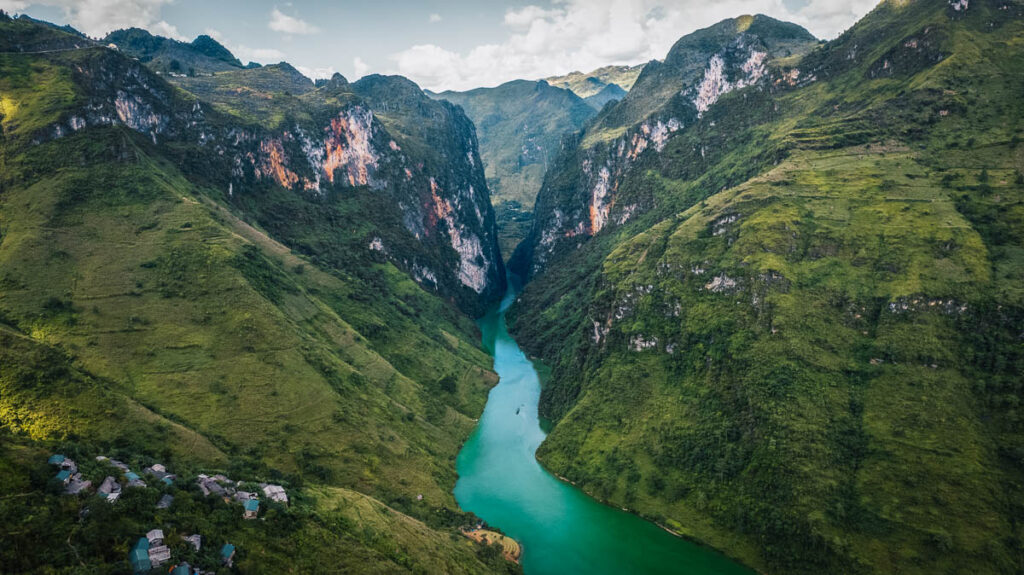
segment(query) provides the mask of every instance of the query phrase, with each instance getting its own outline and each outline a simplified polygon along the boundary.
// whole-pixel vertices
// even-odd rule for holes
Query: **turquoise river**
[[[545,436],[538,419],[539,381],[536,369],[507,331],[504,313],[516,295],[511,289],[498,308],[479,321],[485,347],[493,354],[500,382],[491,392],[479,425],[458,455],[457,468],[460,477],[454,492],[461,507],[473,513],[523,544],[522,564],[526,575],[567,574],[691,574],[748,575],[752,572],[714,551],[675,536],[638,517],[600,503],[544,470],[535,458],[535,452]]]

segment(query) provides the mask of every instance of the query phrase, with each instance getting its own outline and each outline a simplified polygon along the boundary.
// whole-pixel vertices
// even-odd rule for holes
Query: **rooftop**
[[[135,550],[140,550],[148,551],[149,543],[148,539],[144,537],[140,537],[133,548]]]

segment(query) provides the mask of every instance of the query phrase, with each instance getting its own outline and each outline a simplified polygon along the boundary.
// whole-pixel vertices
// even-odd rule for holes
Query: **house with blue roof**
[[[220,553],[223,564],[227,566],[227,567],[231,567],[233,563],[233,559],[236,551],[235,546],[227,542],[221,549]]]
[[[129,554],[129,559],[134,573],[145,573],[152,569],[152,565],[149,558],[149,540],[145,537],[141,537],[133,548]]]
[[[65,460],[65,456],[60,454],[52,454],[48,460],[48,464],[53,465],[61,465]]]
[[[243,517],[246,519],[254,519],[257,517],[259,509],[259,499],[249,499],[244,502],[244,513]]]
[[[65,485],[69,483],[71,478],[71,473],[68,469],[63,469],[56,475],[56,479]]]

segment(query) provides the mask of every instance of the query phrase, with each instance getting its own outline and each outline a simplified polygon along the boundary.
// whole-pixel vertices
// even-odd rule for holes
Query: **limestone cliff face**
[[[724,94],[747,87],[765,87],[770,85],[771,75],[768,63],[771,59],[804,52],[814,44],[814,38],[801,27],[760,16],[726,20],[710,28],[698,31],[679,40],[663,63],[653,62],[646,66],[635,86],[623,100],[608,108],[578,137],[567,139],[538,197],[533,231],[513,260],[517,270],[529,277],[539,273],[557,253],[578,248],[587,239],[607,228],[622,225],[653,207],[655,197],[622,198],[619,193],[619,187],[644,153],[661,153],[674,134],[695,123]]]
[[[281,111],[284,119],[273,125],[250,121],[216,110],[226,99],[211,91],[212,103],[177,90],[141,64],[103,47],[92,47],[73,73],[82,93],[77,111],[37,132],[31,141],[37,144],[92,127],[122,125],[147,136],[148,140],[201,171],[201,177],[219,187],[229,201],[265,217],[275,209],[261,198],[281,198],[271,190],[285,190],[314,217],[313,226],[340,237],[353,232],[350,228],[330,231],[331,211],[354,211],[344,205],[350,200],[366,207],[364,236],[352,242],[393,262],[426,288],[454,301],[462,310],[475,315],[500,298],[505,286],[504,268],[498,246],[495,222],[473,125],[457,107],[431,100],[405,78],[372,77],[351,85],[341,78],[292,100]],[[276,222],[285,238],[302,236],[302,222]],[[244,82],[251,74],[254,86],[269,69],[240,71],[230,78],[232,83]],[[328,242],[334,251],[351,250]]]

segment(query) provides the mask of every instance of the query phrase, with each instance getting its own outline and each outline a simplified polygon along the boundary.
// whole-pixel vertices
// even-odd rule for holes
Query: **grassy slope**
[[[454,456],[483,406],[486,391],[494,381],[486,354],[478,348],[473,324],[390,265],[367,259],[360,277],[317,268],[214,202],[220,193],[195,187],[144,138],[124,128],[96,128],[38,146],[26,146],[28,135],[58,118],[80,95],[64,68],[80,54],[74,52],[41,56],[3,55],[0,83],[4,133],[0,203],[0,307],[7,365],[24,366],[41,354],[65,355],[68,368],[4,370],[2,425],[51,446],[74,440],[86,455],[120,446],[127,456],[159,457],[176,470],[223,469],[238,477],[279,477],[292,484],[357,489],[423,518],[453,513]],[[394,534],[397,546],[414,547],[429,539],[470,572],[491,569],[449,532],[418,529]],[[326,544],[302,560],[331,559],[334,534],[317,531]],[[385,512],[378,506],[366,518],[352,517],[354,531],[369,529]],[[104,540],[118,548],[128,543],[119,529]],[[39,568],[23,549],[12,557],[30,562],[17,570]],[[70,523],[60,522],[46,536],[63,538]],[[283,562],[295,551],[278,546],[270,553]],[[366,571],[392,571],[368,561]],[[348,548],[374,547],[361,539]]]
[[[271,129],[277,129],[290,119],[308,117],[308,113],[299,96],[314,91],[314,84],[294,68],[285,63],[251,69],[237,70],[232,69],[207,76],[169,78],[177,85],[197,96],[204,101],[212,103],[217,110],[249,122],[259,124]]]
[[[236,546],[235,568],[227,571],[250,573],[301,573],[324,572],[367,573],[481,573],[510,571],[498,548],[484,548],[453,532],[425,523],[358,492],[338,487],[316,486],[289,490],[290,506],[263,503],[263,520],[247,521],[241,517],[241,506],[201,495],[193,484],[127,489],[114,506],[94,496],[76,498],[60,495],[47,482],[54,471],[44,463],[50,451],[0,430],[0,484],[4,494],[0,511],[0,564],[6,573],[126,573],[128,568],[125,559],[132,544],[155,525],[162,528],[175,560],[186,560],[195,567],[226,572],[219,559],[219,548],[227,541]],[[95,481],[112,472],[65,442],[61,451],[77,456],[82,472]],[[179,537],[196,533],[203,535],[202,547],[198,553]],[[174,496],[173,506],[166,510],[155,510],[155,504],[164,493]],[[79,513],[82,508],[89,510],[88,519],[80,522]],[[152,461],[145,459],[138,461],[127,460],[134,465]]]
[[[153,35],[145,30],[137,28],[130,28],[113,31],[102,40],[104,44],[114,43],[119,50],[137,58],[151,69],[165,75],[185,75],[208,74],[234,70],[242,68],[242,63],[223,46],[209,36],[203,35],[188,43]]]
[[[517,311],[516,332],[530,348],[555,362],[554,382],[544,391],[547,412],[563,417],[539,452],[544,463],[596,495],[659,520],[769,572],[1012,572],[1022,569],[1020,517],[1022,450],[1019,323],[1022,317],[1024,162],[1019,104],[1021,58],[1019,6],[973,3],[964,18],[935,1],[883,6],[848,36],[825,48],[836,62],[853,43],[868,51],[831,78],[768,101],[780,114],[751,123],[759,98],[741,93],[725,97],[698,126],[682,134],[620,189],[655,191],[663,209],[631,227],[597,237],[528,287]],[[894,48],[928,28],[949,34],[940,40],[949,56],[936,66],[920,66],[913,51]],[[886,59],[898,69],[893,78],[865,80]],[[724,275],[738,283],[720,294],[707,289],[713,278]],[[659,342],[648,352],[629,351],[636,336]],[[697,144],[706,144],[710,159],[703,166],[690,155]],[[594,322],[612,327],[599,345],[592,341]],[[738,186],[734,183],[752,165],[764,173]],[[776,166],[762,159],[778,152],[785,158]]]
[[[589,73],[574,72],[566,75],[546,78],[547,82],[552,85],[570,90],[582,98],[586,98],[596,95],[606,86],[614,84],[628,92],[633,87],[644,67],[644,64],[632,66],[608,66],[600,68]]]

